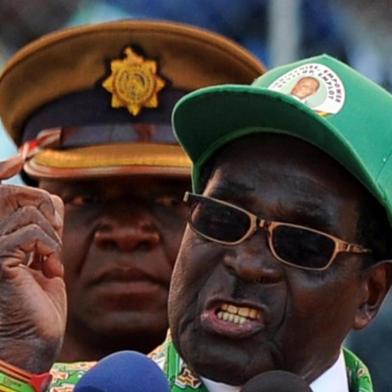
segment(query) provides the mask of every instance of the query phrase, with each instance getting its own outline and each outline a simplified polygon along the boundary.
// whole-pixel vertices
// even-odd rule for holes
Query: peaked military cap
[[[175,102],[186,93],[198,88],[223,83],[249,83],[265,70],[263,65],[247,51],[230,40],[211,32],[182,24],[160,21],[128,20],[67,29],[47,35],[26,46],[11,58],[0,77],[0,115],[7,130],[18,146],[29,141],[25,146],[32,157],[25,166],[25,172],[33,178],[62,178],[67,179],[126,174],[154,174],[174,176],[189,176],[190,162],[177,144],[172,132],[170,122],[171,112]]]

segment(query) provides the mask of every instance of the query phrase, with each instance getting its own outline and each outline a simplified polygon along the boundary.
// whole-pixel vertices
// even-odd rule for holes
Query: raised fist
[[[29,187],[0,184],[0,359],[31,372],[40,373],[49,370],[60,348],[65,328],[66,314],[66,299],[62,265],[60,257],[61,247],[61,235],[63,224],[63,205],[61,199],[42,190]],[[23,164],[23,158],[18,156],[6,162],[0,162],[0,181],[17,174]]]

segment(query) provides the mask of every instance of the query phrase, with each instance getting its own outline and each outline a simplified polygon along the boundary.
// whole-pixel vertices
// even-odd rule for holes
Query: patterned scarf
[[[199,377],[193,373],[183,361],[177,352],[169,336],[165,342],[149,355],[164,371],[169,381],[171,392],[209,392],[203,384]],[[49,392],[72,392],[74,386],[87,370],[91,368],[95,363],[91,362],[79,362],[75,363],[61,363],[55,364],[51,371],[53,379]],[[344,348],[344,355],[348,376],[350,392],[373,392],[373,389],[370,375],[365,365],[352,353],[348,350]]]
[[[209,392],[203,384],[199,377],[193,373],[183,361],[177,352],[169,336],[163,344],[150,354],[151,358],[163,369],[169,381],[171,392]],[[348,376],[350,392],[373,392],[371,378],[367,368],[353,353],[344,348],[344,357]]]

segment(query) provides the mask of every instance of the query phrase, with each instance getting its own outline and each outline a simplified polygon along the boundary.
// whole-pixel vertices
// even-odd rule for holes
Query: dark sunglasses
[[[227,245],[238,245],[254,234],[259,228],[267,232],[267,238],[270,251],[276,259],[285,264],[301,269],[318,271],[327,269],[340,252],[364,254],[372,251],[356,244],[349,243],[329,234],[303,226],[287,223],[265,220],[233,204],[213,198],[187,192],[183,200],[189,207],[188,222],[192,230],[201,236],[211,241]]]

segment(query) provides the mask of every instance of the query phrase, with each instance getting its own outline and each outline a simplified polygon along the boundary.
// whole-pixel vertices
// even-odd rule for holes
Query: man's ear
[[[382,261],[365,269],[361,273],[361,289],[360,287],[361,294],[361,301],[359,304],[354,321],[353,328],[358,330],[367,326],[376,315],[392,283],[392,260]]]

